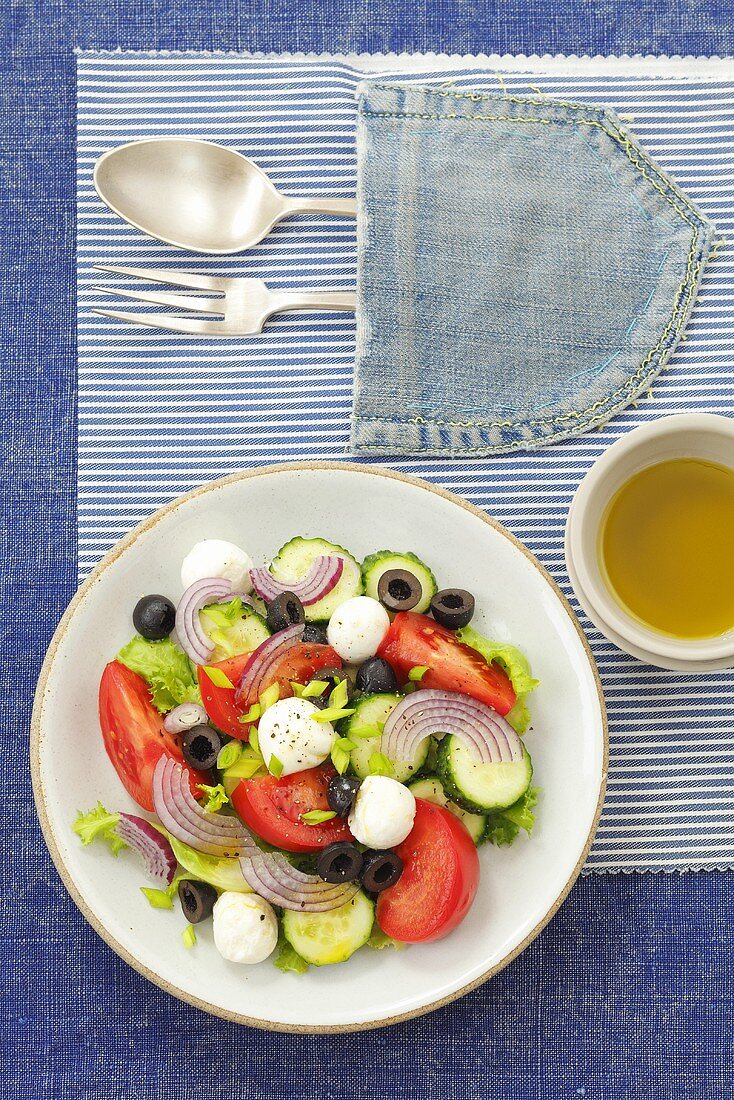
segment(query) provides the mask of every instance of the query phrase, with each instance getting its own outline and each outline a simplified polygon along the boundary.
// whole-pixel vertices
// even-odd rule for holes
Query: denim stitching
[[[458,99],[467,99],[473,102],[486,101],[494,101],[498,99],[497,95],[489,93],[463,92],[448,89],[440,90],[435,90],[426,86],[416,84],[409,89],[427,90],[431,93],[443,97],[450,97]],[[507,102],[545,107],[549,105],[549,98],[535,99],[530,97],[510,96],[504,94],[500,97],[503,102]],[[588,105],[568,102],[562,100],[552,99],[550,102],[573,110],[589,110]],[[381,83],[373,85],[381,90],[402,92],[406,90],[405,86]],[[496,73],[496,75],[502,86],[502,80],[500,74]]]
[[[632,152],[634,148],[628,138],[621,131],[607,127],[597,120],[585,118],[569,120],[565,119],[546,119],[534,117],[490,115],[471,115],[449,114],[440,115],[414,112],[374,112],[362,108],[361,112],[365,117],[384,118],[418,118],[423,120],[472,122],[479,121],[499,121],[525,124],[529,123],[564,126],[569,124],[586,125],[599,128],[621,146],[630,161],[686,222],[695,225],[670,197],[668,189],[687,206],[685,198],[671,182],[666,180],[664,187],[651,175]]]
[[[624,393],[644,374],[646,368],[658,352],[668,350],[664,345],[673,328],[675,335],[679,335],[683,324],[687,302],[679,311],[685,290],[687,300],[695,288],[703,262],[702,256],[694,270],[693,262],[701,229],[673,200],[661,183],[651,176],[628,137],[616,128],[612,129],[593,119],[577,118],[572,123],[597,127],[622,147],[630,162],[694,231],[687,259],[686,271],[676,293],[671,316],[658,342],[636,370],[619,389],[586,409],[540,420],[482,422],[478,421],[451,421],[416,417],[408,418],[356,415],[355,420],[366,422],[405,423],[454,427],[496,428],[501,427],[533,428],[582,418],[605,406]],[[423,114],[412,112],[372,112],[362,109],[362,114],[371,117],[418,118],[432,120],[495,121],[565,125],[568,120],[559,120],[491,115],[475,115],[471,116]],[[665,185],[672,190],[676,197],[686,201],[674,185],[665,180]],[[479,93],[446,93],[437,94],[465,98]],[[602,414],[589,420],[590,428],[603,418]],[[582,105],[565,104],[561,101],[555,101],[574,109],[584,109]],[[516,98],[516,102],[540,105],[531,100]],[[491,444],[486,444],[469,450],[481,450]],[[481,96],[480,99],[492,99],[497,97]],[[386,90],[392,86],[382,85]]]

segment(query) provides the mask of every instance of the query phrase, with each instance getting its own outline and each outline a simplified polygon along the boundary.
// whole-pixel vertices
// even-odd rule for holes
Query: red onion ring
[[[182,733],[197,725],[208,724],[209,720],[207,713],[201,705],[193,703],[184,703],[179,705],[164,716],[163,725],[168,732],[175,733]]]
[[[393,760],[411,760],[420,742],[430,735],[440,739],[447,734],[461,738],[473,751],[479,764],[514,762],[522,759],[524,751],[520,737],[504,718],[487,705],[463,694],[435,689],[420,689],[401,700],[387,718],[382,733],[382,751]]]
[[[230,581],[219,578],[204,578],[191,585],[183,594],[177,608],[175,626],[178,639],[181,646],[193,662],[200,665],[207,663],[215,647],[203,629],[199,620],[199,611],[208,604],[220,602],[226,597],[231,599],[232,585]]]
[[[120,813],[116,831],[120,838],[141,856],[146,870],[152,878],[168,886],[173,881],[177,865],[177,861],[169,842],[155,827],[152,823],[136,815]]]
[[[318,897],[322,900],[340,894],[343,890],[344,884],[330,884],[316,875],[306,874],[296,870],[281,852],[264,853],[257,848],[258,853],[265,858],[269,871],[273,879],[286,889],[293,889],[294,880],[297,882],[297,889],[299,893],[305,892]]]
[[[275,854],[265,853],[256,848],[239,858],[243,876],[254,891],[271,903],[285,909],[306,912],[326,912],[339,907],[354,897],[360,887],[353,883],[341,885],[328,884],[314,876],[303,874],[286,862],[276,870]]]
[[[320,555],[314,561],[307,575],[299,581],[285,582],[277,579],[265,568],[254,569],[250,571],[250,578],[257,594],[268,603],[284,592],[290,592],[297,596],[305,607],[315,603],[332,591],[341,577],[344,567],[344,559],[337,555]]]
[[[203,810],[192,795],[188,770],[170,757],[162,756],[157,763],[153,776],[153,799],[156,812],[170,834],[198,851],[221,857],[239,856],[243,875],[248,885],[266,900],[283,908],[311,912],[324,912],[346,903],[359,890],[355,884],[329,884],[317,876],[304,874],[293,867],[281,853],[265,853],[260,850],[250,832],[239,819]]]
[[[256,702],[261,692],[261,685],[274,664],[276,664],[288,650],[299,643],[304,629],[304,624],[300,623],[289,627],[272,635],[259,645],[251,655],[245,667],[235,694],[235,700],[243,706]]]
[[[153,773],[153,800],[155,811],[164,827],[175,837],[198,851],[221,857],[233,857],[244,851],[250,838],[244,826],[237,819],[207,812],[200,807],[191,793],[188,770],[169,756],[161,756]]]
[[[269,889],[300,904],[304,894],[308,894],[312,900],[330,900],[333,896],[337,896],[342,889],[339,885],[333,886],[321,881],[321,889],[306,888],[307,883],[299,881],[312,877],[303,875],[290,866],[290,873],[299,879],[289,878],[287,872],[277,872],[270,856],[255,847],[240,858],[251,865],[261,882],[267,884]]]
[[[182,819],[195,831],[199,831],[204,838],[224,841],[229,838],[241,839],[243,827],[238,819],[203,811],[191,793],[189,777],[180,764],[181,772],[176,774],[175,768],[169,768],[167,774],[163,776],[163,792],[176,802],[178,811]]]

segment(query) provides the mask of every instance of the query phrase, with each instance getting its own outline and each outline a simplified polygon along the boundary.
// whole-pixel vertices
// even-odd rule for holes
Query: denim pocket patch
[[[359,91],[358,194],[359,307],[352,449],[359,454],[489,454],[540,447],[600,425],[644,391],[672,354],[693,306],[704,264],[715,240],[714,227],[630,137],[613,111],[550,99],[468,93],[449,89],[366,82]]]

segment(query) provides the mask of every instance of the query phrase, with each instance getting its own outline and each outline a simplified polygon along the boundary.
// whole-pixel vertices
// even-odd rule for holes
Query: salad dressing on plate
[[[718,636],[734,628],[734,469],[696,458],[676,458],[650,466],[633,475],[612,497],[601,522],[598,553],[603,577],[619,604],[637,620],[659,632],[684,639]]]

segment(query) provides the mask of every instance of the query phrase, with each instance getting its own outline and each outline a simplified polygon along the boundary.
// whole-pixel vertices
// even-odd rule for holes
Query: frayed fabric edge
[[[734,862],[723,863],[709,863],[705,861],[687,864],[682,867],[654,867],[642,865],[638,866],[612,867],[591,867],[585,864],[580,873],[583,878],[605,875],[667,874],[671,875],[676,874],[681,875],[689,873],[698,873],[707,871],[716,872],[729,872],[734,871]]]
[[[700,65],[721,71],[710,75],[711,80],[718,75],[725,79],[731,79],[731,65],[734,55],[592,54],[463,54],[428,51],[337,53],[310,51],[186,50],[117,48],[113,50],[77,47],[74,52],[80,58],[100,56],[201,57],[233,57],[324,63],[332,62],[349,64],[361,67],[367,65],[380,68],[392,68],[409,64],[451,66],[471,64],[511,69],[519,64],[531,71],[558,71],[559,66],[565,66],[558,75],[567,73],[617,71],[622,75],[639,75],[690,76],[691,66]]]

